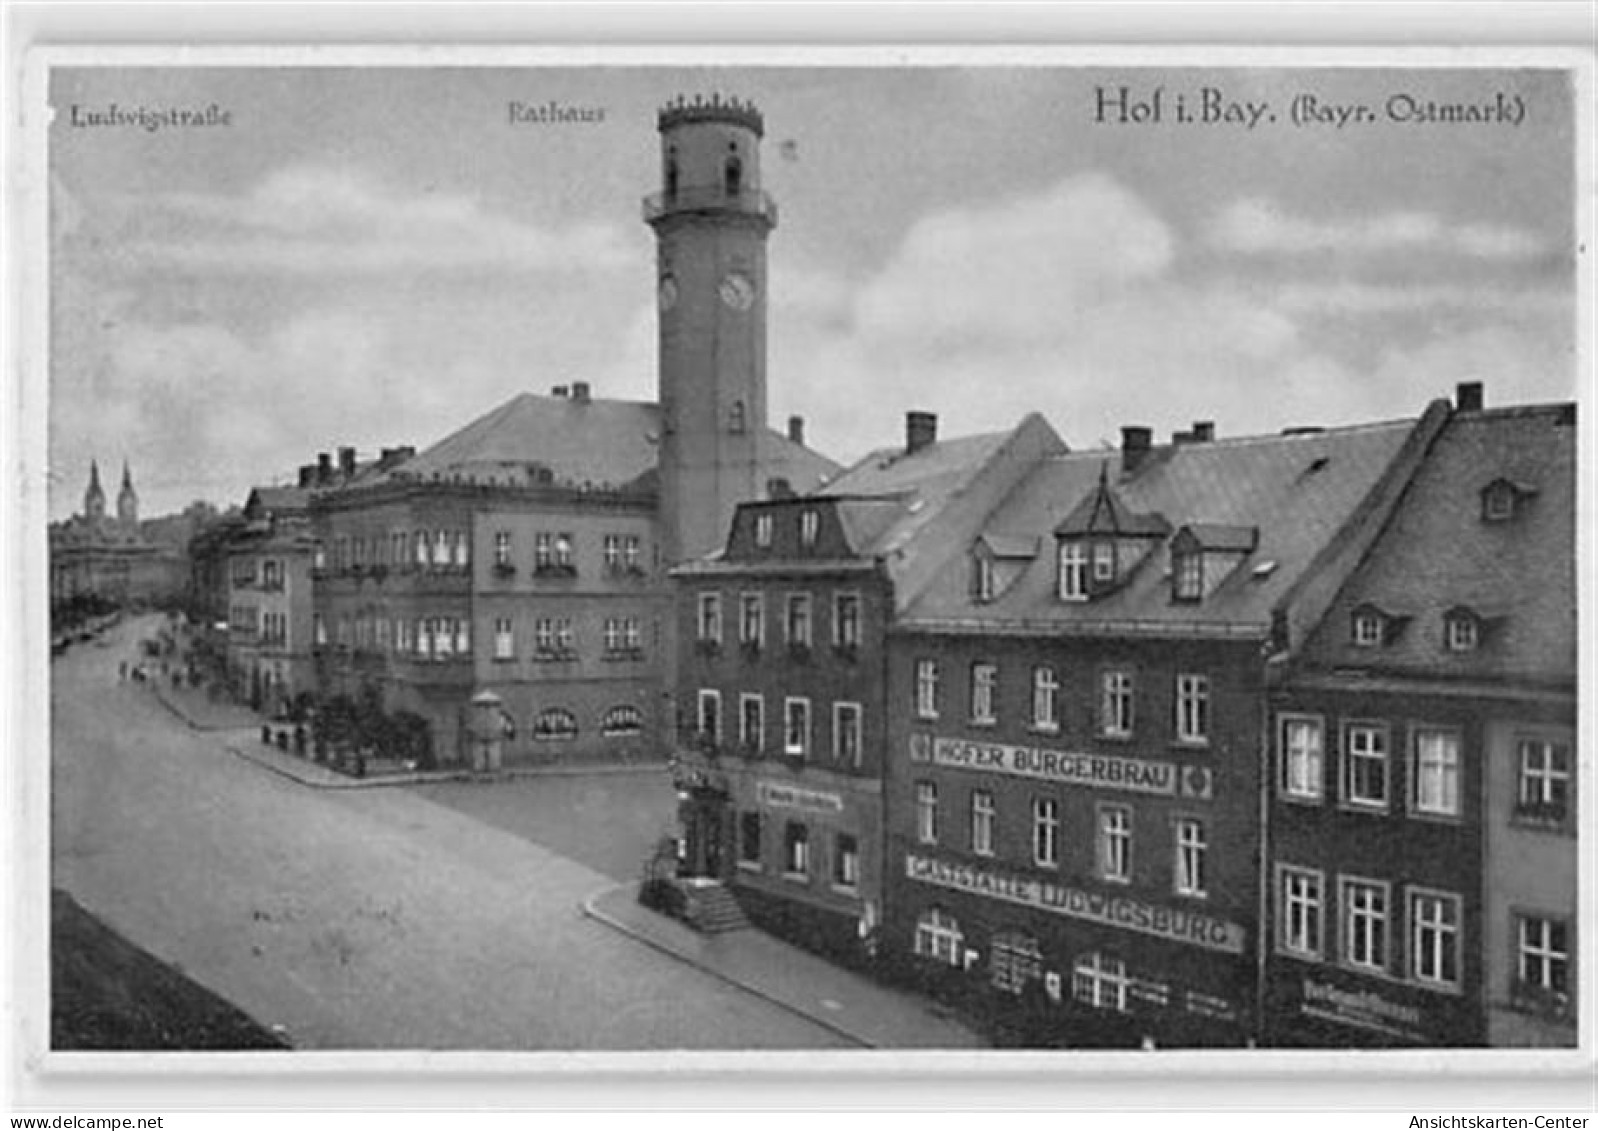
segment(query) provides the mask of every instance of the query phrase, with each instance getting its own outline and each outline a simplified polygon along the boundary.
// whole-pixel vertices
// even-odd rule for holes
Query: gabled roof
[[[1173,602],[1166,564],[1157,557],[1142,564],[1114,591],[1084,603],[1058,600],[1055,562],[1051,554],[1038,557],[993,602],[974,602],[962,562],[945,569],[906,612],[907,623],[1033,630],[1101,625],[1189,628],[1202,625],[1228,631],[1269,632],[1276,604],[1292,591],[1326,547],[1354,519],[1364,501],[1400,455],[1417,422],[1404,420],[1308,433],[1188,443],[1153,449],[1132,474],[1122,474],[1120,454],[1098,451],[1055,455],[1039,464],[985,522],[985,531],[1055,531],[1097,496],[1100,477],[1125,514],[1157,515],[1236,544],[1235,531],[1258,528],[1258,542],[1219,586],[1199,602]]]
[[[985,531],[977,540],[994,558],[1009,560],[1023,560],[1035,557],[1039,549],[1039,538],[1034,535],[1011,535]]]
[[[1573,682],[1576,674],[1576,484],[1577,444],[1574,405],[1545,405],[1455,414],[1437,439],[1405,497],[1360,566],[1341,589],[1330,612],[1310,638],[1304,657],[1307,663],[1340,668],[1377,667],[1389,673],[1463,679]],[[1364,606],[1400,611],[1414,618],[1407,632],[1380,649],[1354,647],[1348,629],[1350,613]],[[1444,614],[1461,606],[1496,624],[1492,639],[1470,652],[1449,652],[1442,637]],[[1523,485],[1527,497],[1508,521],[1482,521],[1479,491],[1498,479]]]
[[[1054,530],[1055,535],[1066,537],[1094,534],[1136,537],[1162,537],[1170,532],[1170,524],[1158,513],[1138,513],[1129,509],[1108,483],[1108,464],[1101,462],[1098,486],[1078,504]]]
[[[1177,536],[1189,540],[1196,548],[1206,551],[1241,553],[1251,552],[1257,544],[1259,535],[1257,527],[1208,523],[1190,523],[1182,527]]]
[[[251,517],[263,514],[280,516],[299,514],[307,511],[312,493],[311,489],[285,486],[266,486],[253,488],[245,504],[245,513]]]

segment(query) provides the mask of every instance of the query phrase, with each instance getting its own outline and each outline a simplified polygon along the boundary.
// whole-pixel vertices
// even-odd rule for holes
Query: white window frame
[[[802,547],[809,548],[816,544],[819,534],[819,513],[813,509],[805,509],[800,513],[799,520],[800,543]]]
[[[856,767],[861,766],[863,738],[863,707],[859,702],[837,701],[833,705],[833,717],[832,721],[833,743],[832,757],[834,762]],[[845,741],[846,737],[851,738],[850,742]],[[848,749],[852,741],[852,751]]]
[[[980,603],[993,601],[995,590],[995,579],[992,559],[980,552],[973,555],[974,578],[973,583],[973,598]]]
[[[858,889],[859,881],[859,839],[853,833],[837,832],[834,838],[832,885],[835,889],[852,892]]]
[[[1093,1008],[1126,1013],[1130,981],[1124,961],[1095,951],[1078,958],[1072,967],[1072,996],[1075,1001]]]
[[[497,617],[494,623],[494,658],[498,660],[507,660],[515,658],[514,641],[513,619],[509,617]]]
[[[1384,632],[1383,619],[1378,613],[1367,610],[1353,614],[1352,641],[1355,646],[1365,648],[1380,646],[1383,641]]]
[[[1279,952],[1301,959],[1319,961],[1323,959],[1326,915],[1326,893],[1325,874],[1320,870],[1278,863],[1276,884],[1278,917],[1276,945]]]
[[[721,742],[722,722],[722,699],[720,690],[711,688],[700,688],[697,697],[696,722],[696,735],[718,744]],[[707,705],[710,709],[707,713]]]
[[[1445,645],[1448,651],[1455,653],[1466,653],[1475,651],[1479,647],[1480,637],[1479,625],[1475,617],[1464,614],[1455,614],[1445,618]]]
[[[809,880],[811,857],[809,843],[810,827],[802,821],[789,820],[784,824],[783,853],[783,873],[786,878]],[[796,830],[798,834],[797,838],[793,835]]]
[[[1180,601],[1201,601],[1204,595],[1204,560],[1202,551],[1194,548],[1172,554],[1173,596]]]
[[[1341,964],[1349,968],[1383,974],[1387,971],[1391,946],[1391,924],[1392,920],[1391,885],[1387,882],[1354,875],[1338,875],[1339,936],[1339,954]]]
[[[714,591],[706,591],[698,594],[696,627],[698,640],[702,642],[721,644],[723,625],[722,620],[721,593]]]
[[[1206,878],[1208,842],[1204,824],[1199,818],[1179,817],[1175,820],[1173,884],[1176,894],[1201,899],[1207,896]]]
[[[991,661],[975,661],[970,667],[970,705],[969,722],[978,725],[992,725],[997,722],[996,707],[998,676],[998,665]]]
[[[1573,813],[1574,793],[1572,786],[1573,758],[1571,744],[1565,741],[1534,735],[1519,735],[1516,740],[1517,767],[1516,808],[1560,806],[1560,822],[1568,820]],[[1562,758],[1563,766],[1556,764]]]
[[[1573,951],[1571,923],[1568,918],[1527,912],[1516,912],[1514,916],[1516,953],[1516,980],[1519,985],[1552,993],[1571,995],[1573,989],[1572,966]],[[1556,945],[1553,935],[1556,928],[1564,934],[1563,946]],[[1556,967],[1560,972],[1560,977],[1554,977]]]
[[[783,731],[784,753],[790,757],[808,758],[812,744],[812,728],[811,700],[806,697],[786,697],[784,701]],[[798,743],[794,742],[794,724],[796,707],[803,719],[803,732]]]
[[[916,827],[917,842],[923,844],[938,844],[938,790],[937,783],[923,780],[915,782]]]
[[[916,716],[923,719],[935,719],[939,717],[938,707],[939,673],[938,660],[929,658],[918,658],[916,669]]]
[[[952,967],[959,967],[963,964],[964,938],[957,920],[939,907],[931,907],[918,916],[913,939],[913,950],[915,954],[934,959]]]
[[[764,624],[765,618],[764,593],[758,592],[742,592],[739,597],[739,635],[740,643],[758,648],[764,644]]]
[[[1323,800],[1325,784],[1325,721],[1323,716],[1297,713],[1281,713],[1277,719],[1279,761],[1277,786],[1280,796],[1289,801],[1318,804]],[[1313,742],[1300,744],[1291,740],[1298,728],[1303,728],[1304,733],[1313,737]]]
[[[1041,867],[1055,868],[1059,867],[1060,851],[1060,802],[1054,798],[1035,797],[1032,802],[1033,824],[1032,851],[1034,864]]]
[[[1100,803],[1097,807],[1098,870],[1101,879],[1107,882],[1124,884],[1131,882],[1133,873],[1133,812],[1131,806],[1120,803]]]
[[[994,795],[991,791],[978,789],[970,793],[970,848],[974,855],[994,856],[994,837],[996,821],[996,811]]]
[[[1411,801],[1413,813],[1423,817],[1457,819],[1462,815],[1463,743],[1461,732],[1454,728],[1422,725],[1412,728]],[[1446,739],[1450,744],[1446,749],[1452,755],[1449,761],[1428,760],[1424,740],[1429,738]],[[1440,775],[1439,781],[1431,780]]]
[[[1125,667],[1109,667],[1100,672],[1100,733],[1103,737],[1123,739],[1130,739],[1135,731],[1135,695],[1136,681],[1133,669]]]
[[[742,748],[758,753],[764,752],[765,726],[764,697],[761,693],[741,693],[739,700],[739,741]],[[749,707],[754,707],[756,725],[751,729]]]
[[[1087,548],[1082,542],[1075,540],[1062,540],[1059,547],[1058,560],[1058,596],[1063,601],[1087,601],[1089,594],[1088,580],[1090,567]]]
[[[1386,811],[1390,806],[1391,783],[1391,744],[1390,729],[1385,723],[1354,720],[1343,723],[1341,790],[1342,802],[1350,807],[1375,811]],[[1364,762],[1378,766],[1382,784],[1381,797],[1374,797],[1361,792],[1359,786],[1360,770]]]
[[[844,591],[833,594],[833,642],[835,646],[843,648],[859,647],[861,640],[861,595],[855,591]],[[846,616],[845,609],[852,610]]]
[[[1428,988],[1457,992],[1461,988],[1463,956],[1463,900],[1459,894],[1430,888],[1410,887],[1407,898],[1410,925],[1409,974],[1412,981]],[[1452,908],[1452,923],[1422,914],[1423,904]],[[1444,947],[1451,948],[1452,978],[1440,977],[1440,970],[1429,972],[1427,968],[1434,962],[1441,966],[1449,952]]]
[[[1032,727],[1039,731],[1056,732],[1060,729],[1059,706],[1060,682],[1057,671],[1052,665],[1040,664],[1033,667]]]
[[[762,513],[756,515],[754,519],[754,539],[757,546],[763,548],[769,548],[772,544],[773,519],[771,513]]]
[[[800,592],[791,592],[785,595],[784,608],[784,625],[785,641],[788,645],[807,648],[812,646],[813,638],[813,604],[811,594]]]
[[[1197,673],[1179,673],[1176,677],[1176,733],[1178,741],[1192,745],[1207,745],[1209,741],[1210,719],[1210,682],[1208,676]]]

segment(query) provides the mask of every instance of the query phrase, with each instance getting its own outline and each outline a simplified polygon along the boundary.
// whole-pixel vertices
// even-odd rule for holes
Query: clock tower
[[[671,564],[702,555],[723,546],[736,504],[761,497],[763,447],[766,442],[766,238],[776,223],[776,207],[760,187],[759,145],[763,120],[754,105],[717,96],[677,100],[660,110],[662,189],[644,200],[644,216],[657,238],[658,380],[661,426],[659,459],[664,557]]]

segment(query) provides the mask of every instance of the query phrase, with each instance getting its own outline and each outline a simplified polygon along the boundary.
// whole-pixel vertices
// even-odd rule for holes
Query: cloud
[[[1234,202],[1211,220],[1206,236],[1213,249],[1249,256],[1287,256],[1329,253],[1361,255],[1429,251],[1491,261],[1531,260],[1543,255],[1547,249],[1536,235],[1524,229],[1479,223],[1451,224],[1433,213],[1418,211],[1391,211],[1365,216],[1320,219],[1291,215],[1275,202],[1262,198],[1249,198]]]
[[[1500,316],[1567,311],[1570,307],[1570,296],[1567,291],[1546,287],[1515,287],[1499,284],[1470,285],[1443,283],[1390,284],[1345,280],[1333,282],[1297,282],[1287,284],[1274,291],[1273,302],[1282,311],[1310,314],[1369,315],[1426,311],[1485,312]]]
[[[614,224],[584,224],[548,229],[490,211],[474,197],[440,192],[405,195],[352,172],[319,167],[301,167],[278,172],[247,193],[234,196],[186,193],[120,199],[108,211],[123,261],[144,269],[226,275],[331,277],[463,272],[524,274],[601,270],[624,266],[633,259],[628,242]]]

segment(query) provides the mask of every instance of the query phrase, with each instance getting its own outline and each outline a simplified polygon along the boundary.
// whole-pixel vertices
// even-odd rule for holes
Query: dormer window
[[[978,602],[988,602],[993,600],[995,592],[994,568],[992,560],[984,554],[978,553],[973,557],[973,599]]]
[[[1444,621],[1444,636],[1446,648],[1452,652],[1472,652],[1478,647],[1480,640],[1480,620],[1468,610],[1458,609],[1446,615]]]
[[[801,544],[806,547],[813,547],[817,541],[819,529],[819,514],[813,510],[806,510],[801,513],[799,526]]]
[[[756,515],[754,523],[754,534],[756,546],[763,548],[769,548],[772,543],[773,524],[771,515],[768,513]]]
[[[1360,610],[1354,614],[1352,624],[1352,640],[1355,645],[1361,647],[1374,647],[1383,643],[1384,629],[1384,620],[1380,614],[1372,610]]]
[[[1173,597],[1179,601],[1198,601],[1202,599],[1204,574],[1202,553],[1194,551],[1173,553]]]
[[[1088,599],[1088,558],[1087,547],[1080,542],[1064,541],[1060,544],[1059,557],[1059,595],[1063,600],[1082,601]]]
[[[1093,579],[1095,583],[1108,583],[1115,581],[1115,548],[1113,543],[1108,541],[1098,541],[1093,544],[1092,557]]]
[[[1483,522],[1496,523],[1514,520],[1523,503],[1538,492],[1534,486],[1516,482],[1507,478],[1498,478],[1481,490],[1481,514]]]

